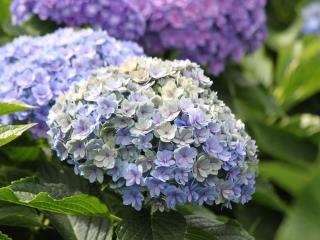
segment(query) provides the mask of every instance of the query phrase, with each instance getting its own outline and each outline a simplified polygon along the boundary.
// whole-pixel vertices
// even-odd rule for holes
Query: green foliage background
[[[248,132],[257,140],[260,151],[260,173],[253,200],[245,206],[236,206],[231,210],[222,209],[218,206],[205,208],[188,206],[180,207],[176,212],[151,214],[147,209],[137,213],[123,206],[119,197],[103,186],[89,184],[84,180],[75,176],[70,168],[64,166],[51,152],[45,140],[33,140],[28,133],[18,137],[32,125],[0,126],[0,207],[0,239],[89,239],[118,239],[122,240],[175,239],[199,240],[204,239],[233,240],[251,239],[264,240],[318,240],[320,236],[320,73],[320,36],[300,36],[301,21],[299,15],[300,9],[309,0],[269,0],[267,5],[269,30],[269,36],[264,46],[253,54],[244,58],[240,64],[229,63],[225,73],[216,78],[212,77],[214,83],[213,87],[219,95],[246,124]],[[50,22],[43,22],[33,19],[21,27],[11,26],[8,8],[11,0],[0,0],[0,44],[10,41],[21,34],[40,35],[54,30],[58,27]],[[0,104],[0,115],[30,108],[20,103],[10,105]]]

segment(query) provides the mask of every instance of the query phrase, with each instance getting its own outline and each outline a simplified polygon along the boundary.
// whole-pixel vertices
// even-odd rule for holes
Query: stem
[[[108,218],[115,222],[121,222],[122,220],[122,218],[120,218],[110,213],[108,214]]]

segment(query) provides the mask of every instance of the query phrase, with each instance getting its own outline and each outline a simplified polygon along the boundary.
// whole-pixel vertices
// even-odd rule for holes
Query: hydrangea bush
[[[257,166],[257,148],[254,142],[245,131],[244,124],[234,116],[228,107],[217,98],[217,93],[210,90],[211,82],[198,65],[189,61],[164,61],[157,59],[140,57],[131,60],[120,66],[100,69],[85,81],[74,83],[66,94],[60,96],[50,111],[47,123],[50,129],[51,144],[60,159],[74,165],[75,173],[83,176],[91,182],[106,183],[122,195],[124,205],[130,205],[139,211],[144,204],[149,205],[155,210],[173,209],[178,204],[192,203],[200,205],[205,204],[222,204],[230,208],[232,203],[245,203],[251,199],[254,188]]]
[[[116,65],[131,57],[143,55],[143,51],[136,43],[119,41],[111,37],[104,31],[96,31],[89,29],[79,31],[68,28],[59,30],[53,33],[40,37],[29,37],[25,36],[17,38],[12,42],[0,48],[0,101],[10,101],[19,100],[33,106],[38,106],[39,108],[35,110],[23,112],[0,118],[0,123],[10,123],[14,120],[37,122],[39,124],[31,130],[37,136],[44,136],[47,130],[46,122],[49,109],[59,94],[66,91],[72,82],[77,81],[88,76],[92,70],[109,65]]]
[[[313,2],[305,7],[302,12],[303,22],[303,33],[306,34],[320,34],[320,3],[318,2]]]
[[[254,50],[261,45],[266,35],[265,0],[142,0],[120,0],[116,1],[110,0],[88,0],[67,1],[53,0],[49,1],[43,0],[14,0],[11,9],[14,23],[21,23],[34,13],[44,20],[50,19],[60,23],[75,26],[90,24],[106,28],[111,35],[123,39],[136,40],[143,44],[148,53],[155,54],[163,54],[168,50],[176,50],[181,58],[187,58],[209,67],[209,71],[214,74],[220,73],[224,68],[225,60],[230,59],[237,60],[245,54]]]

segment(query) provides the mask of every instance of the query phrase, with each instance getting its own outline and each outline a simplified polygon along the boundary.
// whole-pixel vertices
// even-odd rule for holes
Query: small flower
[[[142,201],[143,203],[144,198],[139,189],[137,186],[133,186],[135,187],[126,188],[126,191],[125,189],[122,196],[123,200],[123,204],[126,205],[130,205],[136,209],[137,211],[141,210],[142,206]]]
[[[199,195],[198,193],[199,187],[196,185],[189,185],[191,186],[186,186],[184,190],[184,191],[186,195],[188,203],[189,202],[195,202],[199,199]]]
[[[136,108],[137,104],[135,102],[131,102],[125,99],[125,100],[122,101],[120,109],[121,114],[122,114],[127,117],[131,117],[135,114],[136,110]]]
[[[182,114],[182,116],[177,118],[174,120],[174,124],[178,127],[188,127],[190,126],[189,119],[188,115],[184,114]]]
[[[174,155],[175,160],[177,165],[182,168],[191,169],[194,164],[195,159],[197,155],[197,151],[195,148],[187,146],[183,146],[185,147],[181,147],[175,150]]]
[[[170,142],[175,136],[175,134],[177,130],[177,126],[175,125],[170,124],[169,122],[164,122],[166,123],[161,124],[157,130],[158,135],[159,134],[161,141],[166,142]]]
[[[179,115],[180,111],[177,105],[174,101],[164,101],[162,105],[159,109],[159,111],[162,117],[165,121],[172,121]]]
[[[112,176],[112,180],[115,182],[117,181],[124,176],[125,170],[127,169],[127,165],[126,162],[122,161],[119,159],[117,159],[113,168],[108,170],[107,169],[107,174],[111,176]]]
[[[175,187],[171,186],[170,186],[165,189],[164,193],[166,197],[166,203],[168,208],[173,209],[175,208],[176,204],[184,204],[186,201],[186,197],[185,193],[181,190]]]
[[[116,110],[118,106],[118,102],[117,102],[115,94],[112,94],[106,97],[100,98],[97,102],[98,105],[97,112],[104,116],[107,119],[109,119],[111,116]]]
[[[151,103],[144,103],[140,105],[139,104],[136,114],[138,118],[141,118],[148,119],[152,117],[154,112],[154,105]]]
[[[97,149],[93,151],[92,156],[93,154],[93,163],[98,167],[107,169],[111,169],[114,167],[115,163],[116,152],[115,150],[110,148],[108,145],[104,144],[101,148],[102,149]]]
[[[184,168],[175,168],[173,172],[175,180],[178,184],[185,185],[189,180],[189,173],[190,171]]]
[[[165,185],[163,181],[157,179],[151,178],[147,178],[146,181],[146,185],[150,193],[151,198],[152,197],[159,196],[162,191],[164,190],[166,185]]]
[[[207,122],[205,114],[199,109],[195,108],[189,108],[187,112],[189,117],[189,121],[191,125],[198,129],[200,129],[208,125],[208,120]]]
[[[144,119],[141,118],[137,120],[139,121],[135,123],[134,128],[132,128],[130,129],[130,133],[135,136],[137,136],[141,135],[146,134],[151,131],[152,131],[152,120]]]
[[[85,157],[85,145],[82,141],[74,140],[70,140],[66,145],[67,150],[72,154],[73,154],[74,159],[77,160],[81,159]]]
[[[64,144],[60,141],[56,141],[58,142],[55,142],[53,146],[55,147],[57,154],[58,157],[62,160],[63,160],[67,159],[68,155],[68,153],[67,149]]]
[[[129,164],[126,171],[124,175],[124,177],[126,181],[126,186],[131,186],[137,184],[137,185],[141,185],[143,182],[143,176],[142,178],[143,169],[141,165]]]
[[[219,159],[225,162],[229,162],[230,164],[233,163],[229,161],[231,158],[231,153],[223,148],[219,142],[215,137],[209,137],[205,143],[203,147],[206,152],[211,156]]]
[[[119,130],[118,130],[116,134],[115,141],[116,144],[123,146],[128,145],[132,143],[132,138],[130,133],[130,129],[128,128],[123,128]]]
[[[216,199],[215,193],[214,192],[212,188],[208,187],[204,188],[203,188],[199,191],[198,192],[199,196],[198,201],[199,205],[204,205],[202,204],[206,203],[210,205],[212,205],[214,200]]]
[[[194,132],[195,143],[197,144],[201,144],[205,142],[206,142],[209,137],[209,130],[206,128],[202,128],[200,129],[195,129]]]
[[[151,171],[151,176],[162,181],[163,182],[165,182],[169,180],[172,176],[172,170],[170,168],[161,166],[160,167],[156,167],[155,169]]]
[[[98,181],[100,183],[102,183],[104,179],[104,174],[102,170],[93,165],[89,163],[87,164],[83,164],[79,167],[82,175],[87,179],[91,182],[89,183],[93,183],[96,181]]]
[[[221,167],[222,163],[219,161],[211,158],[203,154],[198,158],[193,167],[193,174],[196,179],[200,182],[202,182],[210,175],[217,175],[219,170],[221,169]]]
[[[136,145],[138,149],[148,149],[152,148],[152,144],[149,142],[153,139],[153,135],[154,134],[150,133],[146,135],[140,135],[139,137],[132,140],[132,143]]]
[[[189,129],[183,128],[178,128],[178,132],[177,130],[174,140],[173,138],[173,142],[177,144],[178,145],[188,145],[193,143],[194,142],[193,135],[193,131]]]
[[[165,84],[162,89],[162,94],[163,98],[172,100],[174,99],[178,99],[183,93],[183,89],[181,88],[177,88],[176,84],[174,82],[170,81]]]
[[[73,132],[72,133],[72,138],[76,140],[83,140],[90,135],[93,131],[95,127],[94,123],[92,123],[93,120],[87,117],[79,117],[81,118],[72,121]]]
[[[158,151],[156,157],[157,155],[157,159],[155,161],[156,165],[159,166],[168,167],[176,163],[175,162],[173,159],[173,152],[171,151],[165,150],[163,151]]]

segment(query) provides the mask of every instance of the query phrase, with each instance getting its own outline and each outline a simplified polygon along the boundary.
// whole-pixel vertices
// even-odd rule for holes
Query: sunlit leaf
[[[13,126],[9,125],[1,125],[0,123],[0,147],[12,141],[23,134],[26,131],[32,127],[36,125],[36,124],[17,125]]]

